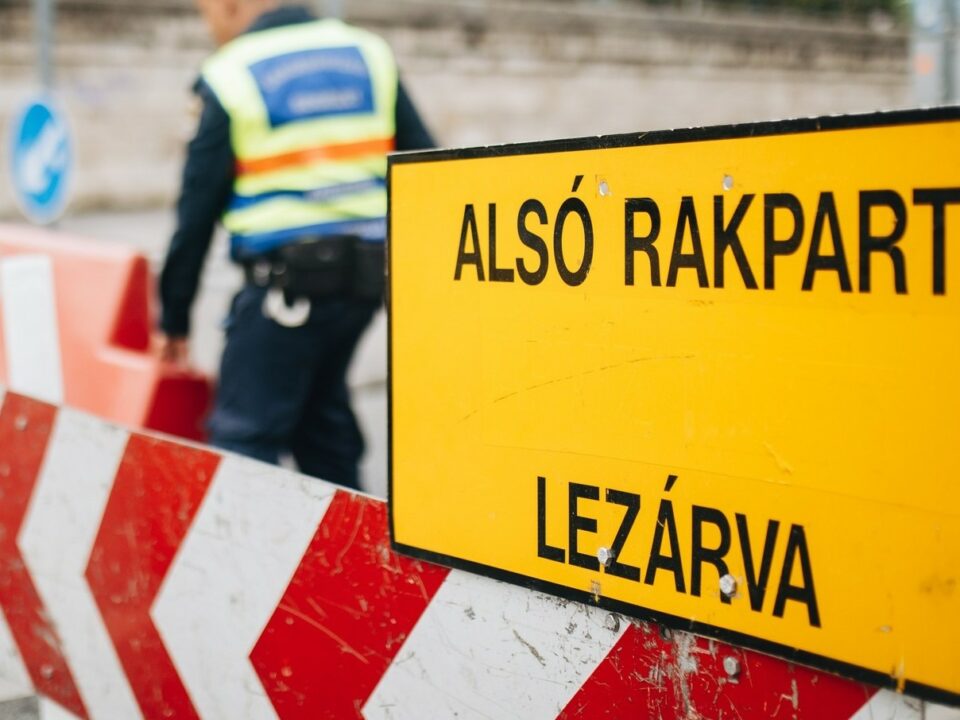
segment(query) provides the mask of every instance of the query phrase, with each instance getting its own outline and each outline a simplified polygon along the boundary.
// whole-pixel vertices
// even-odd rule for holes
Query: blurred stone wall
[[[342,0],[347,19],[382,33],[396,50],[407,86],[443,146],[475,145],[903,107],[910,103],[907,32],[881,23],[869,28],[866,21],[818,21],[791,15],[722,14],[701,8],[683,12],[609,0],[469,0]],[[73,210],[147,207],[170,203],[175,192],[184,143],[192,132],[197,113],[189,89],[201,61],[211,47],[189,0],[59,0],[56,34],[57,96],[71,118],[78,149]],[[37,88],[29,1],[0,0],[0,130],[6,166],[6,136],[12,110]],[[5,166],[0,181],[0,216],[15,213]]]

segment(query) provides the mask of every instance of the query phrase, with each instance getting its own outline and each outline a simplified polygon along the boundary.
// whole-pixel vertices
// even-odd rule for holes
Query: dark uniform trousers
[[[345,374],[361,336],[381,302],[376,301],[334,298],[313,300],[310,315],[305,325],[288,329],[262,313],[266,289],[248,283],[235,297],[226,324],[226,344],[222,358],[216,404],[210,420],[211,445],[277,464],[281,453],[291,451],[301,472],[352,488],[358,488],[358,463],[365,447],[351,406]]]

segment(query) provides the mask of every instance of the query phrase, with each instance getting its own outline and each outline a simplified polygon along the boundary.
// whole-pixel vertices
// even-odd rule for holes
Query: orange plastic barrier
[[[0,224],[0,380],[12,389],[29,392],[53,402],[61,402],[129,426],[148,428],[200,441],[204,436],[202,421],[211,400],[211,382],[200,374],[183,371],[162,363],[150,354],[153,287],[145,257],[128,248],[28,226]]]

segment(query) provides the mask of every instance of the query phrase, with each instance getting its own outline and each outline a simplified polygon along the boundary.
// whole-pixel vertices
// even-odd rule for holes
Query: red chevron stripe
[[[276,610],[249,657],[282,720],[307,720],[361,718],[361,709],[447,575],[448,570],[396,555],[389,547],[386,503],[338,491]]]
[[[48,616],[18,547],[18,536],[36,484],[56,414],[53,406],[12,394],[7,394],[0,413],[0,529],[0,604],[37,692],[56,702],[77,716],[87,719],[87,713],[61,648],[61,641]]]
[[[847,720],[873,696],[875,688],[708,639],[677,633],[665,637],[655,624],[631,625],[614,648],[567,705],[557,720],[587,720],[628,717],[713,717],[749,719],[814,720]],[[732,679],[723,665],[726,658],[733,658],[739,671]]]
[[[215,453],[133,434],[130,439],[119,468],[86,571],[86,577],[142,712],[147,719],[199,718],[150,615],[150,611],[164,578],[209,486],[220,459]]]

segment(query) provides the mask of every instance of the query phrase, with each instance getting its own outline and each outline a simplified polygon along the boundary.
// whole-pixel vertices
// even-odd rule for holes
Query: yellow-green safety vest
[[[204,64],[202,76],[229,116],[231,141],[237,163],[233,194],[221,220],[231,235],[231,254],[239,260],[259,255],[282,245],[311,237],[330,235],[355,235],[365,240],[382,241],[385,234],[386,194],[386,153],[394,148],[398,72],[392,52],[382,38],[334,19],[323,19],[244,34],[223,46]]]

